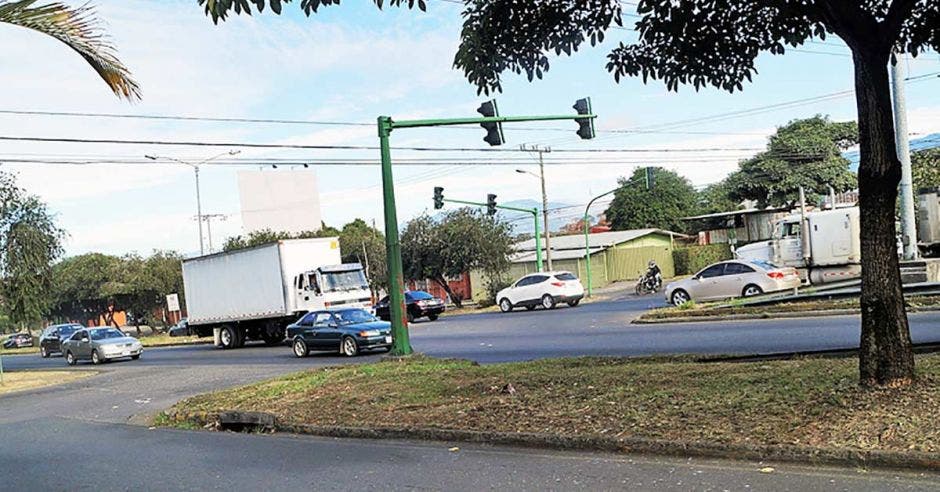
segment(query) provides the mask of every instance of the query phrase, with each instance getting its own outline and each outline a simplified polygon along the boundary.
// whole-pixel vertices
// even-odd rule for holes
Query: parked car
[[[690,278],[668,284],[665,291],[665,301],[677,306],[692,300],[699,301],[719,300],[737,297],[748,297],[771,292],[793,289],[802,285],[797,269],[790,267],[778,267],[770,263],[758,260],[734,260],[721,262],[706,267]]]
[[[522,306],[531,311],[540,305],[546,309],[554,309],[558,303],[566,303],[572,307],[576,307],[584,296],[584,289],[577,277],[572,273],[565,271],[556,271],[554,272],[540,272],[524,276],[509,287],[499,291],[495,300],[502,312],[510,312],[516,307]]]
[[[407,319],[409,323],[418,318],[426,317],[431,321],[437,320],[441,313],[445,312],[445,306],[443,300],[439,299],[424,291],[406,291],[404,294],[405,298],[406,312]],[[387,295],[377,303],[375,307],[376,316],[383,320],[390,321],[389,298]]]
[[[32,335],[28,333],[18,333],[9,336],[3,343],[3,347],[9,349],[28,347],[32,347],[34,343]]]
[[[194,336],[194,332],[189,326],[187,318],[182,318],[179,322],[169,329],[167,333],[171,337]]]
[[[61,347],[61,342],[72,336],[76,331],[84,328],[83,325],[75,323],[69,323],[65,324],[52,325],[45,328],[41,334],[39,343],[40,347],[40,354],[42,358],[47,358],[56,353],[62,354]]]
[[[299,358],[305,357],[312,351],[339,351],[341,355],[354,356],[364,350],[390,349],[393,341],[391,334],[391,323],[380,320],[362,308],[347,308],[342,309],[314,311],[307,314],[295,323],[287,326],[287,337],[291,342],[294,355]]]
[[[71,337],[62,342],[62,349],[68,365],[74,365],[80,360],[90,360],[96,365],[116,359],[128,357],[135,360],[139,359],[143,351],[141,343],[136,339],[115,328],[82,328],[74,333]]]

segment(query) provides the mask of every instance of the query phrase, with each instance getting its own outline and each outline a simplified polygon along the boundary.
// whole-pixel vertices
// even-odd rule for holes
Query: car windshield
[[[365,289],[369,288],[367,280],[362,270],[350,270],[348,271],[326,272],[321,273],[322,285],[323,292],[347,291]]]
[[[117,338],[122,338],[126,335],[120,331],[111,327],[106,329],[96,329],[90,330],[90,336],[92,340],[101,340]]]
[[[361,309],[349,309],[335,312],[334,314],[340,325],[346,325],[371,322],[376,320],[376,318],[366,311]]]
[[[773,270],[777,268],[776,266],[768,262],[760,260],[749,260],[749,264],[750,263],[761,268],[765,270]]]

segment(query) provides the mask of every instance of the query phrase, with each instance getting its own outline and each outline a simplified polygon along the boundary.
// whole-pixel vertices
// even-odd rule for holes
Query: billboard
[[[238,180],[241,214],[244,232],[249,233],[266,229],[296,233],[304,231],[315,231],[321,228],[321,216],[319,194],[316,171],[308,169],[257,170],[255,171],[238,171]]]

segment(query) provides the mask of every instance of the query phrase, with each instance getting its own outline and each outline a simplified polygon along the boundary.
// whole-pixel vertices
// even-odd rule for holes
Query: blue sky
[[[452,66],[460,29],[460,4],[430,0],[428,13],[391,9],[379,12],[364,1],[323,9],[311,19],[303,16],[296,2],[285,7],[285,16],[235,17],[215,27],[193,0],[95,0],[122,57],[143,86],[145,100],[132,106],[113,97],[78,57],[54,41],[20,29],[0,26],[3,95],[0,110],[46,110],[373,122],[380,113],[399,118],[473,116],[482,99]],[[836,39],[802,48],[827,54],[797,52],[760,58],[756,80],[738,94],[688,88],[669,94],[661,83],[629,79],[616,84],[604,68],[606,52],[618,42],[636,39],[630,30],[612,30],[603,46],[584,49],[572,57],[555,57],[545,79],[529,83],[524,76],[506,75],[503,93],[496,96],[503,114],[566,113],[575,99],[591,95],[600,130],[637,128],[740,110],[850,89],[852,84],[851,58]],[[17,171],[23,185],[46,200],[70,235],[67,252],[103,251],[113,253],[171,248],[190,253],[197,248],[192,173],[185,167],[125,165],[58,166],[6,163],[0,169]],[[376,145],[374,127],[332,127],[66,118],[0,115],[0,135],[101,138]],[[506,129],[509,149],[528,142],[549,145],[554,149],[760,148],[777,124],[819,113],[838,119],[854,119],[854,100],[846,97],[806,105],[682,127],[663,133],[601,135],[594,142],[578,140],[573,123],[544,123],[541,131]],[[594,155],[566,153],[549,153],[548,192],[553,202],[584,204],[594,195],[616,186],[616,179],[647,163],[673,168],[700,186],[720,180],[753,150],[742,151]],[[513,172],[514,166],[436,167],[396,167],[399,216],[404,221],[430,207],[432,186],[444,186],[448,197],[483,200],[490,191],[505,201],[538,197],[538,183],[532,177]],[[338,226],[356,217],[381,221],[381,193],[378,167],[317,167],[324,220]],[[7,143],[0,150],[0,161],[24,154],[50,160],[57,156],[121,157],[138,158],[147,153],[198,160],[228,149],[140,146]],[[203,170],[203,211],[228,215],[228,220],[213,227],[214,240],[240,232],[235,168],[215,167]],[[940,131],[940,80],[933,79],[908,85],[911,131],[920,135]],[[485,148],[482,130],[428,129],[395,132],[392,144]],[[245,150],[238,158],[376,158],[374,151]],[[517,165],[533,171],[534,158],[523,154],[420,154],[396,150],[395,158],[521,158]],[[940,71],[936,53],[908,62],[911,76]],[[580,160],[577,165],[560,165],[567,157]],[[293,172],[281,166],[269,172]]]

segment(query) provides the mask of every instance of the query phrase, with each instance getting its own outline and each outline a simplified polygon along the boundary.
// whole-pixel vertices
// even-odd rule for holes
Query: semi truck
[[[333,238],[291,239],[249,248],[186,259],[181,263],[190,327],[199,336],[214,336],[215,346],[227,349],[242,347],[248,340],[259,340],[271,345],[283,343],[286,327],[310,311],[333,307],[371,307],[372,295],[362,267],[359,263],[342,264],[338,238]]]
[[[742,259],[764,260],[777,265],[797,268],[804,280],[812,284],[820,284],[858,278],[861,274],[860,211],[856,206],[826,210],[790,214],[775,222],[772,239],[742,246],[735,250],[735,256]]]

